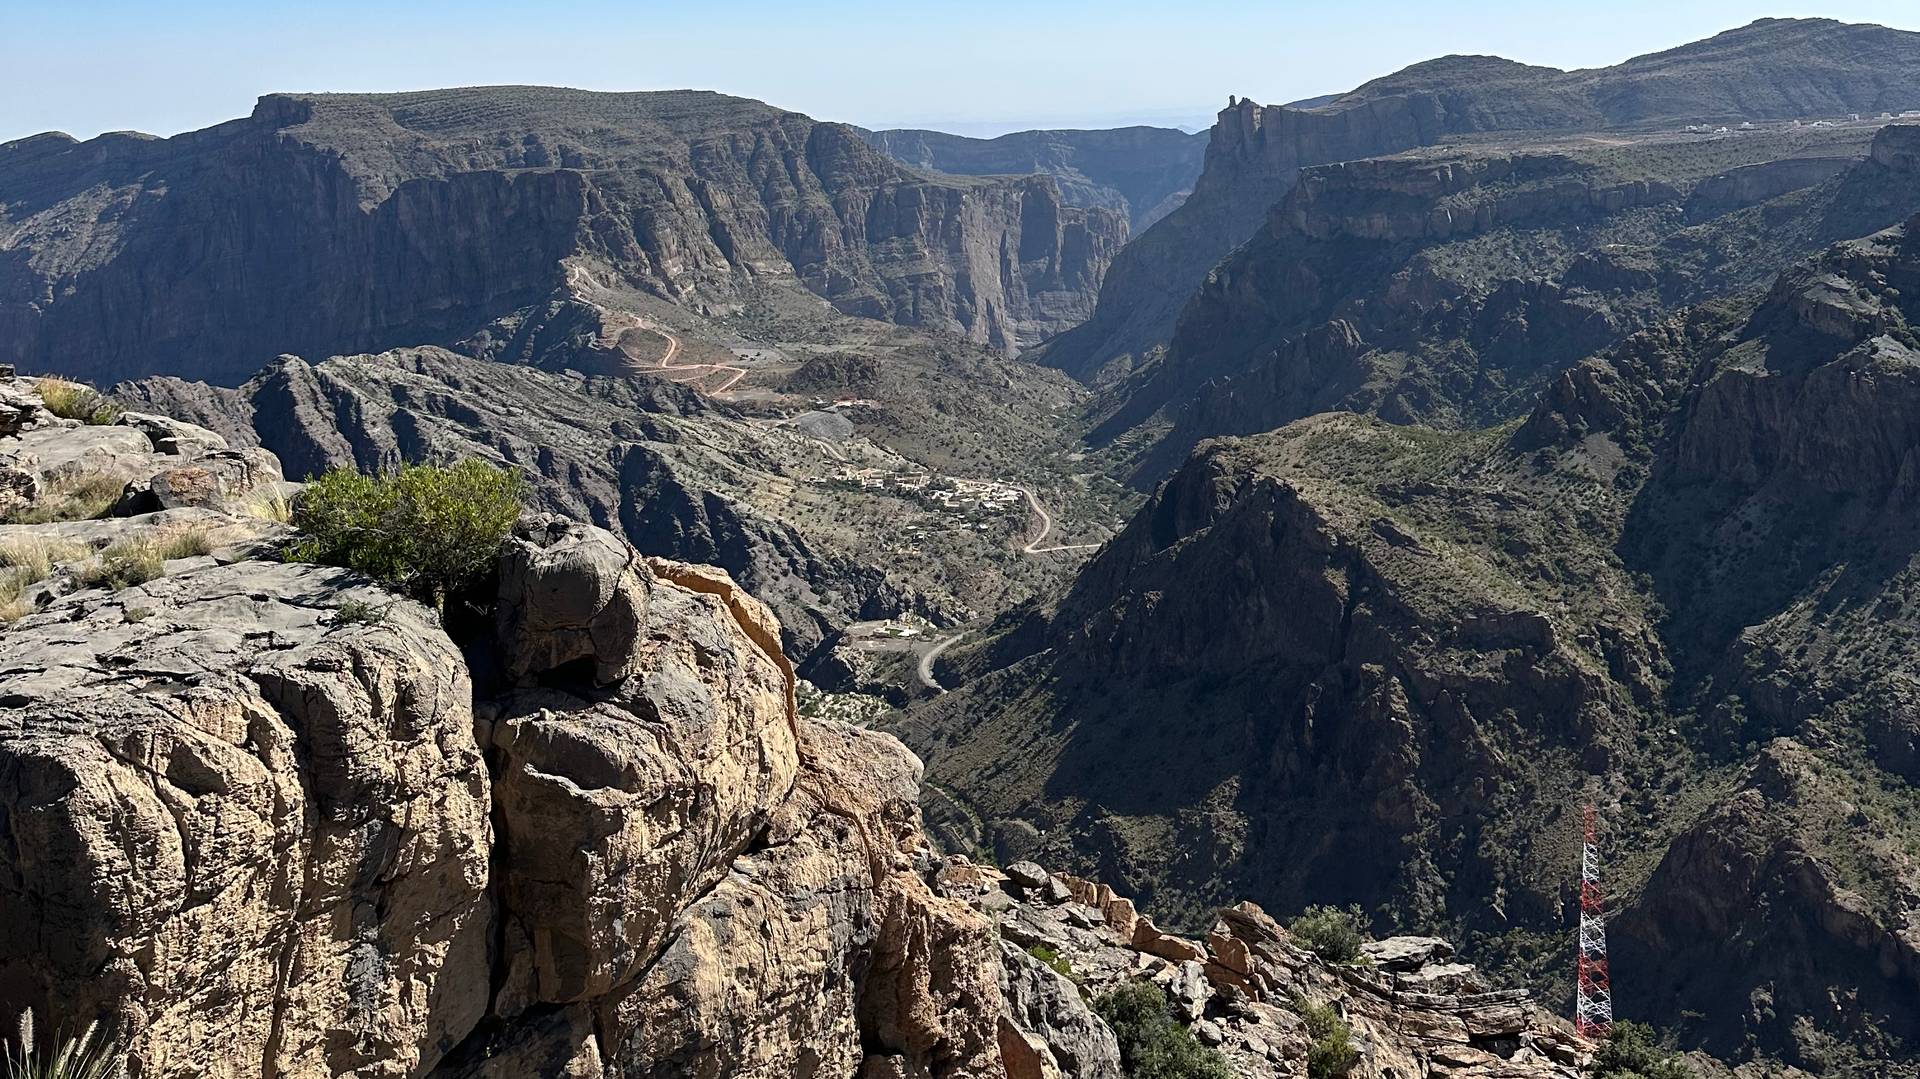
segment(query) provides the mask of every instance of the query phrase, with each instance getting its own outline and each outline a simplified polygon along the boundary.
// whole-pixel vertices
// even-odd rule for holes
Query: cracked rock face
[[[531,952],[532,1000],[563,1003],[595,997],[627,983],[655,955],[673,915],[725,875],[791,789],[799,759],[787,694],[790,675],[740,629],[724,599],[659,580],[622,544],[628,561],[599,563],[604,588],[572,587],[574,596],[623,596],[619,622],[631,626],[633,610],[648,611],[658,629],[636,638],[626,629],[631,650],[623,655],[600,654],[595,667],[633,670],[593,702],[549,689],[511,696],[494,728],[505,896],[515,939],[525,939]],[[508,541],[503,591],[513,592],[524,538]],[[540,634],[505,637],[510,656],[527,655],[527,642],[554,639]],[[618,544],[607,532],[579,529],[590,551]],[[502,604],[538,624],[538,610]],[[546,548],[580,553],[581,543]],[[576,561],[568,569],[591,577]]]
[[[61,1017],[102,1014],[137,1048],[130,1071],[136,1076],[415,1074],[432,1064],[487,1008],[489,781],[473,736],[470,683],[459,655],[423,609],[356,584],[343,570],[244,562],[166,578],[116,593],[80,592],[0,636],[0,778],[0,908],[0,997]],[[343,624],[333,612],[351,598],[387,605],[380,625]]]
[[[998,967],[989,923],[962,902],[935,894],[923,874],[935,863],[918,825],[919,762],[890,736],[800,719],[777,620],[721,570],[641,556],[610,532],[538,514],[522,519],[502,548],[491,638],[456,643],[433,613],[343,570],[259,559],[240,545],[166,563],[164,575],[121,590],[68,571],[0,635],[0,1012],[30,1008],[50,1027],[100,1019],[128,1051],[131,1076],[788,1076],[873,1071],[969,1079],[1001,1076]],[[180,456],[157,448],[162,440],[207,459],[225,451],[192,428],[149,416],[113,429],[57,425],[23,405],[28,467],[119,469],[133,485]],[[92,545],[153,528],[198,527],[261,536],[218,504],[103,520],[0,526],[0,539]]]

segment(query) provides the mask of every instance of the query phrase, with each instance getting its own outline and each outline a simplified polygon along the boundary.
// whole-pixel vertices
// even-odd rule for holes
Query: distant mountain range
[[[943,173],[981,176],[1038,173],[1054,176],[1070,205],[1111,209],[1127,214],[1136,234],[1175,209],[1185,199],[1201,169],[1208,136],[1165,128],[1137,126],[1102,130],[1034,130],[981,139],[924,130],[862,131],[868,142],[902,163]]]
[[[1487,56],[1452,56],[1424,62],[1307,107],[1263,106],[1242,98],[1221,112],[1208,144],[1205,167],[1188,201],[1129,244],[1106,278],[1094,317],[1049,346],[1042,360],[1087,380],[1136,366],[1171,338],[1175,318],[1217,261],[1253,235],[1305,166],[1383,155],[1489,132],[1535,132],[1683,126],[1692,123],[1834,118],[1920,108],[1920,33],[1820,19],[1766,19],[1706,40],[1599,69],[1566,72]]]
[[[852,314],[943,330],[1010,352],[1084,319],[1106,264],[1128,235],[1124,213],[1068,206],[1049,177],[955,178],[908,170],[872,149],[850,129],[743,99],[698,91],[614,94],[534,87],[492,87],[384,95],[271,95],[249,117],[168,139],[114,133],[81,143],[53,132],[0,145],[0,353],[24,365],[105,380],[162,372],[237,384],[280,351],[321,356],[427,342],[449,343],[569,290],[577,281],[565,262],[692,311],[719,312],[768,286],[807,291]]]
[[[119,404],[211,427],[238,451],[272,450],[293,474],[475,456],[519,469],[537,506],[619,531],[645,553],[720,565],[770,605],[810,704],[897,731],[926,761],[923,814],[950,849],[1079,870],[1132,894],[1163,924],[1206,934],[1223,903],[1249,895],[1284,914],[1325,902],[1361,904],[1381,929],[1462,936],[1501,976],[1566,995],[1581,804],[1605,823],[1621,1010],[1766,1076],[1920,1079],[1920,276],[1920,123],[1920,34],[1823,20],[1768,20],[1606,68],[1567,72],[1484,56],[1442,56],[1338,94],[1275,106],[1234,98],[1204,135],[1148,127],[967,137],[920,130],[866,131],[707,91],[619,94],[514,86],[385,95],[268,95],[248,117],[178,137],[41,135],[0,145],[0,361],[118,384]],[[1185,1018],[1240,1045],[1279,1024],[1204,1001],[1239,1001],[1254,968],[1210,962],[1149,932],[1137,939],[1190,965],[1156,968],[1167,985],[1218,983]],[[1458,1034],[1456,1055],[1390,1065],[1404,1075],[1516,1074],[1541,1060],[1505,1027]],[[1343,991],[1436,999],[1393,973],[1346,968]],[[889,870],[923,886],[942,862],[918,855]],[[1043,937],[1007,937],[1016,964],[1041,963]],[[1300,1070],[1276,1047],[1241,1079]],[[1460,1016],[1430,1012],[1423,1031],[1452,1039]],[[23,484],[61,464],[19,459]]]

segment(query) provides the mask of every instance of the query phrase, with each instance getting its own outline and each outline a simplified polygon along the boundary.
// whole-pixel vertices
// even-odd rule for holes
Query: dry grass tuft
[[[293,515],[291,501],[275,487],[265,486],[254,490],[237,508],[242,515],[269,522],[284,524],[290,523]]]
[[[48,411],[61,418],[77,420],[94,425],[114,424],[123,410],[92,387],[75,381],[52,377],[44,377],[37,380],[36,389]]]
[[[83,560],[92,553],[88,545],[52,536],[18,535],[0,538],[0,568],[28,575],[29,583],[45,579],[59,563]]]
[[[0,623],[11,623],[34,612],[34,607],[23,595],[28,588],[52,575],[57,565],[86,558],[91,550],[86,545],[46,536],[16,536],[0,540]]]
[[[84,472],[64,476],[49,483],[36,500],[9,516],[4,523],[23,524],[36,524],[95,519],[103,517],[119,498],[126,485],[124,480],[111,474],[99,472]]]

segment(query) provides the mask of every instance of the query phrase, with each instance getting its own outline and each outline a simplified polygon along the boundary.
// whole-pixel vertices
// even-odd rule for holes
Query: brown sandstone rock
[[[1162,932],[1147,917],[1140,917],[1136,922],[1131,944],[1136,950],[1175,962],[1197,961],[1205,958],[1205,953],[1200,946],[1191,941]]]
[[[494,731],[505,906],[532,949],[533,999],[558,1003],[589,999],[622,986],[654,955],[677,911],[724,876],[791,788],[798,763],[789,675],[736,622],[733,611],[720,597],[654,581],[643,604],[632,581],[623,620],[642,608],[677,631],[638,638],[631,656],[595,656],[595,669],[634,671],[596,703],[554,692],[527,692],[512,698]],[[509,656],[540,656],[539,643],[509,639]],[[512,575],[502,585],[529,579]],[[524,617],[507,623],[526,628]]]

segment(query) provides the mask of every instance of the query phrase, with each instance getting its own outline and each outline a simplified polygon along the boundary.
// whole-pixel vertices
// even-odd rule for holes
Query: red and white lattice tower
[[[1604,916],[1604,895],[1600,881],[1600,862],[1595,809],[1590,804],[1584,808],[1584,837],[1580,894],[1581,909],[1578,946],[1575,1025],[1578,1034],[1594,1041],[1605,1040],[1609,1035],[1613,1018]]]

